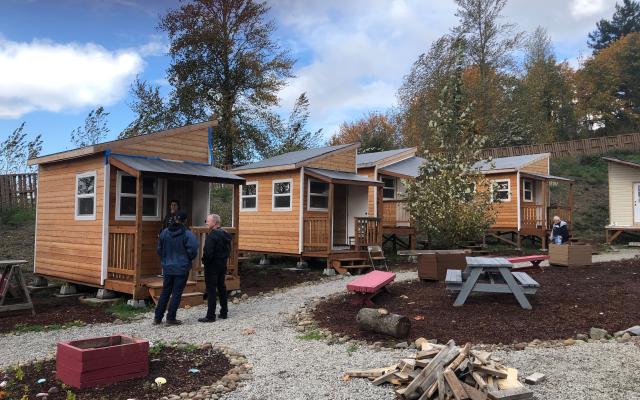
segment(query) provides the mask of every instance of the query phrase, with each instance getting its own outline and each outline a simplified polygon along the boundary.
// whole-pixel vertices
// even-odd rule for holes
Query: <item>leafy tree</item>
[[[267,124],[266,132],[269,132],[269,143],[260,151],[262,156],[266,158],[289,152],[306,149],[317,146],[320,142],[320,137],[322,130],[312,131],[306,128],[307,123],[310,116],[309,107],[309,101],[305,93],[302,93],[295,102],[291,113],[289,117],[286,121],[277,115],[273,114],[264,117]]]
[[[596,132],[600,135],[607,135],[640,130],[640,33],[630,33],[594,55],[586,61],[576,76],[579,120],[589,132]]]
[[[252,0],[192,0],[169,12],[161,18],[159,27],[169,35],[171,63],[168,73],[168,79],[172,86],[176,110],[183,114],[185,123],[204,121],[214,114],[218,119],[219,123],[214,140],[215,151],[220,155],[225,165],[250,158],[255,150],[266,143],[265,132],[261,131],[258,117],[278,102],[277,94],[290,76],[294,61],[271,36],[275,29],[273,21],[266,20],[270,8],[264,3],[258,3]]]
[[[110,131],[107,125],[107,118],[110,113],[106,112],[102,106],[101,106],[89,112],[85,120],[84,127],[79,126],[71,132],[71,140],[77,147],[83,147],[99,143],[104,140]]]
[[[132,110],[137,114],[136,119],[127,126],[119,135],[120,139],[134,136],[147,134],[176,127],[180,124],[178,114],[172,109],[173,105],[165,101],[161,95],[158,87],[137,78],[131,86],[131,94],[134,99],[129,105]]]
[[[40,134],[36,135],[32,140],[28,141],[26,132],[24,132],[25,124],[24,122],[10,134],[7,139],[0,143],[0,174],[6,174],[26,172],[30,170],[27,166],[27,161],[32,158],[36,158],[40,153],[42,149],[43,142]]]
[[[610,45],[617,40],[630,33],[635,32],[640,32],[640,3],[634,0],[623,0],[622,6],[616,3],[615,7],[616,11],[614,13],[611,20],[602,19],[596,24],[597,28],[588,35],[589,39],[588,44],[594,51],[594,54]]]
[[[435,119],[430,123],[440,144],[439,152],[424,151],[426,161],[420,168],[418,178],[405,184],[408,206],[419,230],[427,235],[440,246],[450,248],[471,240],[477,240],[489,228],[496,218],[491,203],[491,191],[484,189],[475,190],[475,188],[489,188],[485,178],[474,166],[479,161],[480,153],[484,139],[475,133],[475,125],[471,117],[473,109],[464,102],[462,56],[458,55],[455,69],[439,96],[439,106],[435,113]]]
[[[334,145],[360,142],[359,153],[365,153],[376,152],[394,149],[398,147],[401,143],[398,127],[392,115],[372,112],[357,121],[342,123],[337,133],[330,138],[329,144]]]
[[[526,143],[544,143],[559,140],[566,140],[575,139],[577,131],[576,114],[575,116],[573,72],[567,63],[557,63],[550,38],[544,28],[538,27],[530,36],[525,44],[524,65],[524,74],[515,84],[514,96],[515,100],[510,109],[515,110],[520,114],[515,120],[521,120],[522,133]]]

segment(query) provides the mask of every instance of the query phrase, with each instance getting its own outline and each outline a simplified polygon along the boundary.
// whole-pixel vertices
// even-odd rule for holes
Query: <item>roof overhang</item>
[[[214,182],[237,184],[243,184],[245,179],[234,174],[207,164],[184,161],[177,161],[127,155],[113,154],[109,156],[109,161],[116,167],[134,176],[140,176],[141,173],[158,176],[166,176],[179,177],[203,180]]]
[[[499,174],[508,173],[514,173],[518,171],[517,169],[513,168],[508,168],[504,169],[498,169],[484,170],[480,170],[479,172],[485,175]]]
[[[314,168],[305,168],[304,171],[305,174],[321,181],[330,183],[339,184],[371,186],[383,186],[382,182],[370,179],[370,178],[352,173],[347,172]]]
[[[393,154],[389,156],[375,161],[363,163],[358,163],[356,168],[365,168],[378,166],[380,168],[393,164],[403,160],[414,156],[417,152],[417,147],[413,147],[411,148],[407,148],[405,151]]]
[[[520,173],[522,177],[528,177],[536,179],[540,179],[544,180],[560,182],[574,182],[574,180],[567,178],[552,175],[540,174],[533,173],[521,171]]]
[[[622,160],[614,158],[608,157],[602,157],[604,160],[615,163],[627,166],[636,168],[640,168],[640,164],[634,162]]]

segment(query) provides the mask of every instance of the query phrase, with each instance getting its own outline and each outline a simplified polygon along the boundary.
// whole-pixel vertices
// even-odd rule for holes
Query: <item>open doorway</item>
[[[347,227],[348,205],[348,186],[336,184],[334,188],[333,217],[333,248],[336,249],[342,249],[340,248],[348,249],[349,245],[347,235],[348,228]]]
[[[179,202],[180,209],[187,213],[188,219],[187,226],[203,226],[206,216],[209,211],[209,183],[204,181],[169,179],[167,182],[164,206],[163,209],[163,216],[167,215],[170,211],[170,207],[171,201],[175,200]]]

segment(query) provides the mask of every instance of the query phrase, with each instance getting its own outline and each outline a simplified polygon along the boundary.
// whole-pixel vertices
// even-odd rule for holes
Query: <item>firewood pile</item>
[[[518,381],[518,370],[501,365],[499,359],[484,351],[471,350],[471,344],[467,343],[462,347],[456,346],[452,339],[445,345],[433,344],[419,338],[416,342],[419,350],[414,356],[400,360],[397,364],[383,368],[347,371],[344,379],[360,377],[371,379],[374,385],[391,384],[397,386],[396,394],[402,399],[437,400],[461,399],[482,400],[520,400],[533,399],[533,393]]]

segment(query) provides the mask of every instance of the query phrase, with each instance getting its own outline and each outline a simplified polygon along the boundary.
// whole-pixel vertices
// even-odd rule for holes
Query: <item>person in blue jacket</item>
[[[199,246],[196,238],[192,232],[186,229],[184,225],[187,219],[185,211],[178,211],[175,216],[172,225],[161,232],[157,245],[157,253],[160,257],[163,271],[163,289],[158,301],[155,311],[154,324],[161,323],[168,305],[166,324],[171,325],[180,325],[181,321],[176,319],[176,315],[192,264],[192,260],[197,256]]]

